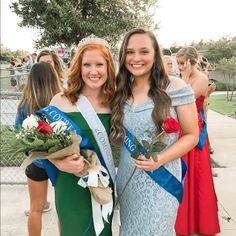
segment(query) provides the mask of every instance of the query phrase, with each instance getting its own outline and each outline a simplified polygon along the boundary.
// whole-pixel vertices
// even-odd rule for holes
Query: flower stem
[[[151,144],[154,144],[157,140],[158,142],[159,137],[166,132],[164,130],[159,134],[152,140]]]
[[[132,178],[134,174],[137,169],[137,167],[135,167],[129,178],[126,183],[123,189],[122,190],[120,195],[118,195],[117,200],[115,204],[115,208],[114,206],[115,209],[120,200],[128,184]]]

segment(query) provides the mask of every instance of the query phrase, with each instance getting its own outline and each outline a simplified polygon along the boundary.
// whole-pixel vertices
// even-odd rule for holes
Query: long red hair
[[[81,74],[82,62],[82,58],[84,54],[85,51],[92,50],[96,49],[100,51],[107,63],[107,72],[108,76],[107,80],[102,87],[101,90],[103,94],[102,104],[110,107],[114,95],[115,89],[115,69],[113,60],[112,55],[109,49],[103,45],[99,44],[87,44],[85,45],[80,47],[76,52],[71,63],[68,74],[68,88],[64,91],[64,95],[70,100],[72,104],[75,104],[78,99],[79,96],[82,91],[84,84]]]

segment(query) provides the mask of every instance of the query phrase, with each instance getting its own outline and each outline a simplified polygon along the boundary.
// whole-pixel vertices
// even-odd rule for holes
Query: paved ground
[[[224,236],[232,236],[236,235],[236,150],[236,120],[219,114],[209,110],[208,119],[208,129],[211,143],[215,151],[212,157],[221,165],[223,165],[227,168],[217,168],[216,170],[220,176],[214,178],[215,186],[219,202],[219,216],[222,232],[217,235]],[[24,210],[28,207],[29,203],[27,187],[22,185],[16,185],[12,186],[6,185],[1,185],[1,236],[27,236],[27,218],[24,214]],[[42,235],[47,236],[58,236],[57,227],[57,219],[54,206],[53,189],[51,186],[49,192],[49,199],[52,203],[53,210],[43,214],[43,230]],[[114,236],[118,235],[117,230]]]

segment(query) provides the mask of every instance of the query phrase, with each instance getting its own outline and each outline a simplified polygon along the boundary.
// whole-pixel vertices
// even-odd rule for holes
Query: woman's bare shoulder
[[[67,97],[62,93],[64,92],[59,92],[61,93],[56,94],[52,99],[50,103],[50,105],[51,105],[56,107],[62,111],[67,112],[71,111],[75,108],[74,107]]]
[[[57,106],[58,104],[59,103],[67,99],[66,98],[66,97],[62,95],[64,95],[63,92],[59,92],[61,93],[57,93],[52,99],[50,103],[50,105]]]
[[[170,90],[176,90],[186,86],[187,85],[185,81],[177,77],[175,77],[171,79],[170,82]]]
[[[199,71],[196,76],[194,80],[194,83],[199,85],[206,86],[208,85],[208,77],[203,73]]]

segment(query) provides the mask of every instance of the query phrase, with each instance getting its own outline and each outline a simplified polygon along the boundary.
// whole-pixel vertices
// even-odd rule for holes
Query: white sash
[[[115,178],[116,174],[115,171],[115,167],[111,149],[107,133],[103,125],[97,115],[91,104],[85,96],[81,95],[80,96],[76,104],[78,109],[81,113],[91,129],[93,133],[95,139],[98,145],[105,162],[106,165],[113,182],[115,185]]]
[[[92,131],[95,139],[98,145],[109,173],[114,185],[115,185],[115,167],[111,149],[108,137],[105,129],[103,125],[97,115],[92,106],[86,97],[81,94],[76,104],[78,109],[81,113]],[[97,236],[101,233],[104,227],[103,219],[108,222],[108,216],[112,211],[113,201],[109,202],[109,203],[102,206],[94,200],[91,194],[92,208],[94,225],[95,231]]]

